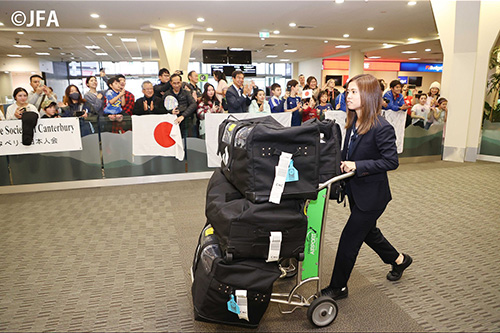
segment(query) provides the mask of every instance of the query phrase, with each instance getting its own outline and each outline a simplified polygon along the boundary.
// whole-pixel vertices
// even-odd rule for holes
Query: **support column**
[[[463,162],[476,160],[478,151],[485,93],[486,87],[489,55],[498,35],[500,24],[497,17],[500,10],[500,3],[489,1],[450,1],[430,0],[440,37],[444,55],[442,80],[440,95],[447,98],[449,111],[446,127],[446,135],[444,144],[443,159],[447,161]]]
[[[351,78],[354,76],[365,73],[364,72],[364,53],[360,51],[356,50],[353,50],[349,52],[349,78]]]
[[[184,79],[186,79],[189,60],[194,32],[186,29],[173,30],[169,29],[155,28],[153,31],[153,36],[157,46],[160,58],[159,66],[161,68],[165,67],[172,73],[176,70],[182,70],[184,73]]]

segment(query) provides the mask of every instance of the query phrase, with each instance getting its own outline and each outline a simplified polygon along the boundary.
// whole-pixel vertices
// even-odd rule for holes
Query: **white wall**
[[[38,58],[26,58],[24,57],[20,58],[0,57],[0,71],[21,72],[31,72],[33,71],[39,73],[40,71],[39,62]]]
[[[310,76],[314,76],[318,81],[318,86],[321,82],[322,66],[323,59],[322,58],[318,58],[316,59],[309,60],[307,61],[299,62],[298,67],[298,73],[296,77],[300,74],[304,74],[305,75],[306,79]]]

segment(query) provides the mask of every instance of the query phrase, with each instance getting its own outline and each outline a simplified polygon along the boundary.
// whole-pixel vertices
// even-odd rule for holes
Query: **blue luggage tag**
[[[229,311],[234,313],[236,314],[240,314],[240,310],[238,305],[234,298],[234,295],[231,295],[231,299],[227,302],[227,306]]]
[[[285,182],[294,182],[299,180],[299,175],[298,170],[294,167],[294,163],[293,160],[291,160],[288,168],[286,180]]]

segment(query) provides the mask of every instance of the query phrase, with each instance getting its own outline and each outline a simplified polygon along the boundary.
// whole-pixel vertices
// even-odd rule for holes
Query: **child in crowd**
[[[301,98],[297,96],[298,92],[300,88],[297,80],[293,79],[287,82],[287,89],[290,93],[290,96],[286,99],[285,108],[285,112],[292,112],[291,126],[301,126],[301,120],[302,107]]]
[[[123,115],[122,106],[125,102],[125,91],[117,77],[113,77],[108,80],[108,85],[109,89],[106,93],[106,98],[107,102],[106,106],[104,110],[104,114],[107,115],[110,120],[115,121],[119,121],[123,120]]]
[[[319,119],[323,120],[327,111],[334,111],[333,106],[329,103],[327,102],[329,97],[329,92],[325,90],[320,92],[318,97],[319,103],[319,104],[316,108],[318,112],[319,118]]]
[[[267,103],[266,98],[264,90],[260,89],[259,89],[254,93],[251,104],[249,105],[248,112],[251,113],[255,113],[266,114],[271,113],[271,109],[268,102]]]
[[[425,122],[427,121],[427,117],[430,112],[431,112],[430,107],[426,104],[427,100],[427,94],[423,93],[416,96],[418,100],[418,104],[416,104],[412,107],[411,112],[412,123],[414,126],[418,126],[422,128],[425,128]]]
[[[314,98],[307,98],[303,100],[303,105],[304,105],[302,113],[302,122],[305,122],[310,119],[315,118],[320,119],[319,113],[315,107],[315,102]]]
[[[446,98],[440,97],[437,102],[437,106],[436,107],[431,109],[431,111],[428,116],[428,120],[426,124],[426,130],[427,129],[433,124],[443,124],[446,122],[447,118],[447,112],[448,114],[447,106],[448,102]]]
[[[288,92],[286,93],[284,98],[280,98],[282,90],[281,86],[277,83],[274,83],[271,87],[271,93],[272,97],[269,101],[270,108],[272,113],[284,112],[284,105],[289,94]]]
[[[43,102],[42,107],[45,113],[44,114],[41,118],[60,118],[60,116],[57,109],[57,103],[54,102],[50,100],[48,100]]]

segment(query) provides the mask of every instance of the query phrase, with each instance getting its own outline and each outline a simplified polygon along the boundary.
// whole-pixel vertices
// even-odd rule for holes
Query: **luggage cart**
[[[318,327],[328,326],[335,320],[338,313],[338,308],[337,304],[331,297],[325,296],[321,296],[321,289],[320,270],[322,259],[320,252],[323,246],[323,242],[330,194],[332,184],[350,177],[354,175],[354,172],[349,172],[330,179],[319,186],[317,199],[310,201],[307,209],[308,223],[304,254],[304,261],[299,261],[298,268],[298,273],[296,276],[296,284],[289,293],[272,293],[271,298],[271,302],[278,303],[281,314],[289,314],[301,307],[308,307],[307,316],[311,323]],[[299,294],[299,288],[309,283],[316,283],[317,287],[316,293],[308,297]],[[281,306],[282,304],[294,307],[290,310],[284,310]]]

